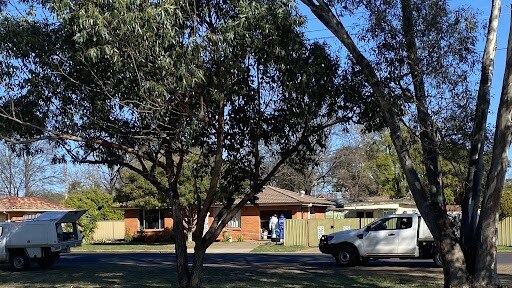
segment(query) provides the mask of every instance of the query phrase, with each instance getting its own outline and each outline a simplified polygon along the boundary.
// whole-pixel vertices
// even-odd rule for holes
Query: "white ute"
[[[0,262],[9,262],[14,270],[24,270],[30,267],[32,262],[38,263],[41,267],[46,268],[54,264],[59,257],[61,253],[65,253],[70,251],[70,247],[76,247],[81,245],[82,241],[82,236],[77,226],[77,220],[87,211],[66,211],[62,212],[45,212],[33,220],[20,222],[6,222],[0,223]]]
[[[436,265],[442,267],[442,262],[431,233],[427,227],[424,221],[419,214],[392,214],[375,221],[362,229],[341,231],[327,235],[323,235],[320,241],[319,248],[322,253],[330,254],[335,258],[337,263],[342,266],[353,266],[366,261],[372,258],[396,258],[409,259],[413,258],[428,259],[433,259]]]

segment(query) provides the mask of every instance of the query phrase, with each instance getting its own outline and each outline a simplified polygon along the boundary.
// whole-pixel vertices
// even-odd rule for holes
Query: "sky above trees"
[[[494,127],[496,120],[496,112],[498,107],[505,67],[506,53],[509,25],[511,18],[510,5],[503,4],[501,11],[501,15],[497,33],[497,46],[494,69],[494,73],[491,91],[491,96],[490,111],[488,119],[488,126]],[[300,0],[298,3],[301,13],[306,17],[307,21],[305,32],[308,38],[319,41],[325,41],[337,55],[346,55],[346,49],[343,48],[340,43],[333,35],[311,12]],[[448,2],[454,8],[462,6],[470,7],[477,10],[479,15],[478,20],[481,25],[478,46],[477,46],[481,55],[485,44],[485,29],[490,13],[491,5],[491,1],[474,1],[452,0]],[[348,29],[358,28],[358,18],[361,14],[356,13],[352,16],[348,15],[343,19]],[[350,138],[345,139],[345,135],[342,134],[343,139],[334,134],[331,144],[333,148],[349,144]],[[475,90],[478,86],[479,75],[473,75],[473,80],[475,84]],[[507,178],[512,178],[512,169],[508,169]],[[358,41],[356,36],[355,41]]]

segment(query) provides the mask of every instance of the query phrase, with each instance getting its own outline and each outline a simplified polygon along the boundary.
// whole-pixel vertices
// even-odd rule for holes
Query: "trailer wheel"
[[[439,267],[443,267],[443,264],[440,252],[438,251],[440,250],[436,250],[434,253],[434,257],[433,258],[435,265]]]
[[[357,251],[352,247],[347,245],[348,246],[344,246],[340,247],[335,255],[336,261],[338,265],[343,266],[355,266],[358,262],[359,256]]]
[[[15,271],[22,271],[28,269],[30,266],[30,260],[25,253],[21,252],[18,252],[10,257],[10,263],[12,267]]]

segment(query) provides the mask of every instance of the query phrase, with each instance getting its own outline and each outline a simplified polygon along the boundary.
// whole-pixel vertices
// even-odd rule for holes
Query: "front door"
[[[384,218],[374,223],[367,228],[367,231],[363,238],[364,248],[367,255],[393,255],[397,253],[398,241],[399,239],[397,225],[398,221],[398,217],[392,217],[390,218]]]
[[[0,225],[0,260],[7,260],[6,257],[7,257],[5,245],[6,245],[6,231],[4,231],[4,227]]]

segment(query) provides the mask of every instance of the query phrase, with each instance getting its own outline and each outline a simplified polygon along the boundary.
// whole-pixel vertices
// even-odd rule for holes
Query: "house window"
[[[227,223],[227,227],[230,228],[240,228],[241,226],[241,214],[239,210],[234,217]]]
[[[36,218],[40,215],[42,214],[38,213],[36,214],[25,214],[24,213],[23,218],[24,222],[26,220],[32,220]]]
[[[374,218],[374,216],[373,211],[360,211],[356,212],[356,218]]]
[[[141,224],[141,228],[146,229],[164,229],[164,212],[158,209],[152,209],[150,210],[142,210],[139,216],[139,220]]]

